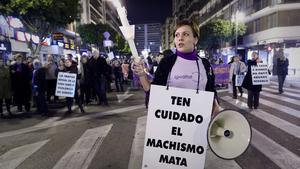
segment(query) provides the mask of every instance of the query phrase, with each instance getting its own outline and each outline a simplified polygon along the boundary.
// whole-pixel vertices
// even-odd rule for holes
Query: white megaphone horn
[[[252,136],[251,128],[249,123],[247,119],[240,113],[236,111],[232,110],[223,110],[212,119],[209,125],[207,134],[208,144],[213,153],[220,158],[228,160],[236,158],[244,153],[247,149],[250,143]]]

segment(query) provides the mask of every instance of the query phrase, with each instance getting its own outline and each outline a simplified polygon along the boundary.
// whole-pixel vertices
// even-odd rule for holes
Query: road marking
[[[285,88],[284,86],[283,90],[285,91],[294,92],[298,92],[299,93],[300,92],[299,89],[297,89]],[[278,91],[278,86],[271,85],[273,86],[269,86],[270,88],[277,89]]]
[[[229,89],[219,89],[221,90],[217,90],[217,93],[229,92]]]
[[[259,98],[260,105],[261,104],[263,104],[270,107],[281,111],[288,114],[298,118],[300,118],[300,111],[289,107],[285,106],[275,103],[272,102],[261,98]],[[247,96],[249,95],[245,94],[242,96],[247,99]]]
[[[265,92],[261,91],[263,92],[259,92],[264,96],[270,97],[274,99],[283,101],[287,102],[300,106],[300,100],[294,99],[287,97],[286,97],[282,95],[277,95]]]
[[[205,167],[203,168],[210,169],[243,169],[233,160],[224,160],[218,157],[214,154],[212,152],[210,149],[208,149],[206,155],[205,163]]]
[[[130,89],[131,88],[127,88],[126,92],[124,94],[120,94],[118,95],[117,93],[118,103],[124,102],[123,101],[130,97],[134,95],[135,94],[128,94]]]
[[[295,97],[300,99],[300,94],[287,92],[282,93],[289,96]],[[278,90],[268,88],[264,88],[261,90],[265,91],[264,90],[271,92],[279,93],[278,92]]]
[[[285,132],[297,138],[300,138],[300,127],[298,126],[281,119],[266,112],[260,109],[256,109],[258,110],[253,110],[249,113],[252,115],[278,128],[279,128]],[[246,103],[235,99],[233,99],[229,96],[225,96],[221,98],[221,99],[233,105],[243,109],[245,110],[249,110]]]
[[[20,164],[37,151],[49,141],[50,140],[44,140],[46,141],[42,141],[31,144],[24,145],[13,149],[0,156],[0,169],[13,169],[17,168]]]
[[[296,155],[280,145],[275,142],[263,134],[256,130],[257,129],[252,128],[252,139],[251,144],[268,158],[281,168],[284,169],[299,169],[300,165],[300,158]]]
[[[145,132],[146,126],[146,122],[147,116],[142,116],[144,117],[139,117],[137,121],[135,133],[134,139],[133,139],[131,151],[130,158],[128,166],[128,169],[141,169],[143,156],[144,146]]]
[[[37,131],[42,129],[46,129],[52,127],[58,126],[60,125],[64,125],[73,122],[77,122],[92,119],[99,117],[103,117],[103,116],[119,114],[132,111],[135,110],[145,108],[144,104],[142,104],[140,105],[132,106],[124,108],[116,109],[104,112],[101,112],[93,114],[83,116],[79,117],[76,117],[59,121],[53,121],[53,123],[48,122],[46,127],[46,125],[39,125],[22,129],[11,131],[0,133],[0,138],[2,138],[17,135],[26,133],[31,132]]]
[[[107,135],[111,129],[113,125],[112,124],[104,126],[95,128],[87,130],[77,141],[72,147],[56,164],[53,169],[87,169],[89,166],[95,154],[96,154],[100,147],[104,139]]]

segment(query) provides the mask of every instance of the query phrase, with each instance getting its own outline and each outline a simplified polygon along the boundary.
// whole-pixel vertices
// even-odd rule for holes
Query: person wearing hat
[[[4,61],[0,56],[0,82],[1,80],[0,87],[0,117],[3,118],[4,118],[2,104],[3,104],[3,100],[5,100],[6,108],[9,115],[12,116],[12,114],[10,110],[11,100],[11,80],[9,68],[5,66]]]

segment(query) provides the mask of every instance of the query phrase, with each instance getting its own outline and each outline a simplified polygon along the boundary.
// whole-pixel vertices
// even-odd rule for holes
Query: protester
[[[102,57],[100,57],[100,54],[98,50],[94,49],[93,53],[93,59],[92,69],[94,84],[94,88],[98,97],[98,103],[99,105],[103,104],[108,107],[108,103],[106,93],[106,78],[108,74],[108,68],[106,60]]]
[[[239,91],[240,93],[241,98],[243,94],[243,90],[241,86],[236,86],[236,79],[237,75],[244,75],[244,71],[245,73],[247,70],[247,68],[244,62],[240,61],[240,56],[236,55],[235,57],[234,55],[234,62],[230,65],[229,78],[229,83],[232,84],[233,90],[233,98],[236,99],[237,99],[237,89],[236,89],[237,87]]]
[[[54,60],[53,56],[52,55],[48,55],[47,58],[47,62],[45,66],[46,70],[47,89],[47,101],[50,102],[51,100],[51,96],[55,97],[54,98],[54,101],[57,101],[58,99],[57,95],[56,97],[55,94],[57,78],[57,71],[58,67]]]
[[[259,98],[260,92],[262,88],[262,85],[253,85],[252,80],[252,75],[251,66],[256,66],[257,64],[262,62],[257,53],[258,52],[253,52],[252,55],[252,59],[247,61],[248,70],[243,82],[242,87],[244,87],[246,90],[247,88],[248,98],[247,104],[249,109],[253,109],[251,108],[257,109],[259,105]]]
[[[16,57],[16,62],[14,65],[13,64],[11,69],[12,73],[12,78],[13,82],[12,85],[14,94],[14,98],[17,105],[18,112],[23,112],[23,106],[24,104],[26,116],[28,112],[30,112],[30,108],[31,90],[31,80],[32,74],[29,69],[28,66],[23,63],[24,58],[23,57],[21,54],[17,54]]]
[[[199,90],[204,91],[211,91],[216,93],[215,88],[213,71],[210,64],[208,60],[204,58],[200,58],[197,54],[195,47],[198,41],[198,30],[194,24],[187,20],[183,20],[178,23],[175,30],[174,37],[175,44],[176,50],[176,54],[166,56],[161,60],[157,69],[155,73],[154,78],[152,84],[159,85],[175,87]],[[150,91],[150,83],[148,79],[144,70],[144,64],[140,62],[135,64],[134,73],[138,75],[142,85],[145,91]],[[176,76],[181,75],[189,75],[196,71],[198,75],[196,81],[191,78],[184,78],[180,79],[174,77]],[[215,99],[214,103],[213,112],[215,113],[219,112],[219,107],[217,102]]]
[[[68,73],[72,73],[77,75],[76,77],[78,77],[78,73],[77,65],[73,63],[76,61],[69,59],[71,58],[66,58],[65,61],[65,68],[64,72]],[[79,97],[80,93],[79,81],[77,80],[76,79],[74,95],[75,100],[78,105],[80,109],[81,113],[85,113],[85,112],[82,105],[81,101]],[[72,108],[73,102],[73,98],[71,97],[66,97],[67,106],[68,110],[66,113],[66,115],[73,113]]]
[[[117,59],[116,59],[112,61],[112,68],[115,81],[115,84],[117,92],[124,92],[123,83],[123,75],[121,65],[121,61]]]
[[[283,53],[282,54],[277,60],[277,71],[278,79],[279,89],[278,87],[279,94],[281,94],[285,91],[283,91],[283,87],[285,79],[288,74],[288,72],[289,60],[285,57]]]
[[[38,113],[45,116],[52,116],[52,114],[49,114],[45,95],[46,91],[46,71],[45,67],[42,67],[42,65],[38,59],[35,59],[33,62],[33,69],[34,67],[32,83],[34,101],[36,102],[37,112]]]
[[[6,108],[9,115],[10,116],[12,116],[12,114],[10,110],[11,100],[11,81],[10,72],[9,68],[5,66],[4,61],[0,56],[0,118],[4,118],[3,112],[3,108],[2,103],[3,105],[3,100],[5,100]]]

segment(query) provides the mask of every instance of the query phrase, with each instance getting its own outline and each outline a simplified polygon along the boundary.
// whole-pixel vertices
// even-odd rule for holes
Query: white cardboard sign
[[[252,84],[255,85],[262,85],[269,84],[270,82],[268,72],[268,66],[267,64],[259,63],[258,62],[257,66],[251,66],[252,80]]]
[[[177,88],[171,87],[167,90],[165,86],[151,85],[151,89],[148,112],[144,149],[142,169],[203,169],[204,167],[207,145],[207,130],[211,117],[214,93],[210,92],[201,91],[197,94],[195,90]]]
[[[76,82],[76,78],[77,74],[73,73],[71,73],[59,72],[58,75],[56,89],[55,95],[57,96],[68,97],[74,97],[75,91]]]

